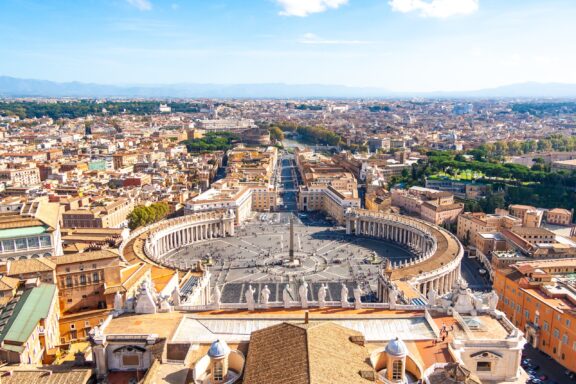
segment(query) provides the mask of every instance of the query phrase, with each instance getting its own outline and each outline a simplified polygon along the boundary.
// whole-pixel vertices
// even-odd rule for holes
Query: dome
[[[396,339],[390,341],[387,346],[386,345],[385,351],[388,355],[397,356],[403,356],[407,355],[407,348],[404,342],[397,337]]]
[[[227,356],[230,352],[230,349],[226,342],[222,340],[218,340],[214,342],[213,342],[208,352],[208,356],[212,358],[219,358]]]

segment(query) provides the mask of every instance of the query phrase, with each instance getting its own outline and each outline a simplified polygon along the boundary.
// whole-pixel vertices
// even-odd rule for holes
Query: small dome
[[[222,340],[218,340],[214,342],[213,342],[208,352],[208,356],[212,358],[220,358],[226,356],[230,353],[230,349],[226,342]]]
[[[397,356],[403,356],[407,355],[407,348],[404,342],[397,337],[396,339],[390,341],[386,347],[385,351],[388,355]]]

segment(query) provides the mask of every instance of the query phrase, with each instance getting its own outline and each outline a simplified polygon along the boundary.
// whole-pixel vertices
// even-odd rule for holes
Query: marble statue
[[[497,293],[494,290],[490,292],[487,297],[488,305],[489,309],[492,311],[496,310],[499,299],[499,297]]]
[[[358,286],[356,286],[353,291],[355,309],[360,309],[361,307],[362,302],[361,301],[361,297],[363,293],[362,289]]]
[[[291,296],[289,284],[286,284],[284,289],[282,295],[284,306],[284,308],[290,308]]]
[[[319,289],[318,292],[318,303],[321,308],[326,306],[327,286],[324,284],[322,284]]]
[[[93,332],[94,338],[100,338],[104,335],[103,334],[101,327],[97,325],[96,327],[95,325]]]
[[[255,308],[255,304],[254,295],[255,291],[253,287],[250,284],[248,288],[245,292],[245,298],[248,306],[248,310],[253,311]]]
[[[172,312],[173,309],[168,300],[169,296],[159,296],[159,307],[160,307],[159,311],[162,312]]]
[[[174,306],[179,306],[181,303],[180,292],[177,286],[176,286],[172,292],[171,296],[172,302]]]
[[[348,301],[348,294],[349,290],[348,289],[344,283],[342,283],[341,292],[341,304],[342,308],[347,308],[349,304]]]
[[[388,293],[388,300],[390,305],[395,305],[397,304],[398,292],[392,287],[390,287]]]
[[[221,291],[218,285],[215,285],[213,297],[213,305],[216,309],[220,309],[221,305]]]
[[[433,288],[432,288],[428,291],[427,296],[428,302],[430,306],[436,306],[438,297],[438,295],[437,291]]]
[[[299,288],[299,294],[302,308],[308,308],[308,284],[305,280],[303,282]]]
[[[265,285],[261,292],[261,304],[268,306],[269,300],[269,299],[271,292],[268,287],[269,286]]]
[[[117,313],[122,312],[123,308],[123,300],[122,296],[120,292],[116,292],[114,299],[114,309]]]
[[[479,310],[482,309],[483,305],[483,302],[482,297],[480,297],[476,295],[474,295],[473,298],[473,306],[475,310]]]

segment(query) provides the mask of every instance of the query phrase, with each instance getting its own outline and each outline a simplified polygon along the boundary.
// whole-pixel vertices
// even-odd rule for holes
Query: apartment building
[[[19,187],[26,187],[38,185],[41,183],[40,172],[39,168],[32,166],[34,167],[12,168],[4,169],[0,169],[0,183],[4,183],[8,186]]]
[[[517,327],[525,332],[527,341],[534,347],[550,356],[569,371],[576,372],[576,285],[569,275],[576,273],[576,259],[532,261],[518,263],[506,268],[496,270],[493,287],[500,297],[498,306]]]
[[[477,237],[478,233],[493,232],[499,232],[501,230],[523,225],[521,219],[508,215],[498,214],[473,213],[467,212],[460,215],[457,222],[457,238],[466,245],[477,247]]]
[[[40,283],[40,279],[32,279],[22,283],[14,295],[0,311],[0,360],[13,364],[20,364],[39,365],[52,362],[56,357],[59,344],[59,329],[58,325],[59,311],[57,287],[53,284]]]
[[[303,180],[303,185],[300,184],[297,195],[297,202],[298,210],[305,211],[323,211],[332,217],[339,223],[344,223],[344,212],[349,208],[360,208],[360,200],[358,196],[357,182],[355,176],[350,172],[340,166],[335,164],[329,159],[308,150],[296,150],[296,163]]]
[[[572,225],[573,217],[573,212],[566,209],[559,208],[555,208],[546,211],[546,222],[549,224],[555,225],[568,226]]]
[[[134,208],[134,204],[132,200],[128,198],[117,198],[119,199],[109,200],[94,201],[88,206],[76,209],[70,209],[62,214],[63,228],[118,228],[127,225],[127,216],[131,213]]]
[[[59,221],[60,209],[58,204],[43,202],[33,202],[25,205],[20,212],[13,212],[0,215],[0,260],[4,261],[20,259],[46,257],[62,254],[61,234]]]
[[[465,207],[462,203],[455,203],[453,193],[426,188],[418,187],[412,187],[407,190],[396,188],[392,189],[392,205],[397,207],[406,212],[420,217],[425,220],[438,225],[445,225],[455,223],[458,217]]]

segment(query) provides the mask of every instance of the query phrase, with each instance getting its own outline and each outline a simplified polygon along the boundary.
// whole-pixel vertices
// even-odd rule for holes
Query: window
[[[530,320],[530,312],[527,310],[525,310],[525,320],[528,321]]]
[[[72,287],[73,283],[72,285],[72,278],[71,276],[67,276],[66,279],[66,286],[68,287]]]
[[[549,330],[549,326],[547,322],[545,320],[543,323],[543,328],[546,332],[547,331]]]
[[[570,327],[571,323],[571,320],[570,319],[566,319],[566,323],[565,321],[567,327]]]
[[[44,236],[40,236],[40,245],[43,247],[50,247],[51,245],[51,240],[50,236],[46,236],[46,235]]]
[[[86,276],[84,275],[80,275],[80,283],[81,285],[85,285],[86,283]]]
[[[481,361],[477,362],[477,369],[475,369],[479,372],[490,372],[491,370],[491,362],[490,362]]]
[[[559,331],[556,327],[553,332],[554,339],[555,338],[559,338]]]
[[[12,240],[6,240],[2,241],[2,244],[4,251],[13,251],[15,248],[14,241]]]
[[[403,365],[401,360],[395,360],[394,362],[393,360],[392,373],[392,380],[401,380],[403,376]]]
[[[566,334],[565,333],[562,337],[562,344],[568,344],[568,335]]]
[[[96,272],[92,274],[92,279],[94,283],[98,283],[99,281],[99,274]]]
[[[27,243],[25,238],[15,239],[16,247],[18,249],[27,249]]]
[[[32,238],[28,238],[28,246],[32,248],[38,248],[39,246],[39,241],[38,237],[30,237]]]

